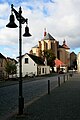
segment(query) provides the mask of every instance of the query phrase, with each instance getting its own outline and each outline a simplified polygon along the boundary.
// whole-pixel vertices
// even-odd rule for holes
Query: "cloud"
[[[4,46],[4,48],[7,44],[10,50],[12,46],[19,46],[19,37],[18,28],[16,29],[10,29],[6,28],[6,25],[9,21],[9,16],[11,11],[10,4],[14,3],[14,7],[18,12],[19,10],[19,6],[23,7],[22,8],[22,15],[26,18],[28,18],[28,22],[29,30],[32,35],[32,37],[30,38],[26,38],[22,37],[23,47],[23,53],[28,52],[30,49],[32,47],[39,43],[37,42],[43,38],[44,27],[45,28],[47,28],[47,32],[48,32],[56,39],[62,44],[62,43],[64,39],[68,42],[67,43],[71,49],[71,50],[74,49],[80,48],[80,31],[80,25],[79,21],[80,17],[80,0],[42,0],[21,0],[14,1],[10,0],[6,1],[7,0],[3,0],[0,4],[0,41],[1,39],[0,45]],[[24,29],[26,25],[25,23],[22,27],[23,27],[22,34],[24,33]],[[18,23],[15,19],[15,23],[16,21],[18,26]],[[8,54],[11,56],[12,56],[10,53]],[[16,47],[16,51],[18,48]],[[15,56],[19,56],[17,55],[15,54]],[[78,50],[79,52],[79,49]],[[9,50],[8,51],[9,53]]]
[[[3,21],[6,17],[7,19],[8,14],[5,13],[9,12],[9,4],[7,3],[1,3],[0,6],[0,20],[2,17]]]

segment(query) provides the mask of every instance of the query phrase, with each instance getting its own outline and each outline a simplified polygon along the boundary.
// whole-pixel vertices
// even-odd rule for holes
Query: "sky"
[[[19,56],[19,27],[15,28],[8,28],[5,26],[9,23],[9,19],[11,12],[11,4],[13,4],[16,11],[20,11],[19,10],[20,5],[22,9],[22,15],[26,20],[26,18],[28,19],[28,23],[29,31],[32,36],[30,37],[23,37],[22,35],[22,54],[24,54],[30,51],[32,47],[33,47],[38,44],[38,41],[42,39],[44,35],[44,28],[46,28],[46,32],[51,34],[58,42],[59,40],[59,44],[62,45],[64,39],[66,40],[66,44],[70,47],[70,52],[75,52],[77,55],[79,51],[80,53],[80,21],[79,23],[80,17],[80,0],[0,0],[0,53],[1,53],[6,57],[17,58],[15,57]],[[26,23],[24,24],[22,24],[22,34],[24,34],[25,30]],[[16,19],[14,12],[15,22],[17,25],[19,24],[17,20]]]

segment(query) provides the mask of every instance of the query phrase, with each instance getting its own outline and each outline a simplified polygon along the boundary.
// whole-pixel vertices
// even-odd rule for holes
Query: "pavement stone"
[[[24,115],[20,116],[19,115],[15,115],[9,118],[8,120],[80,120],[80,74],[74,74],[69,80],[64,83],[59,87],[58,87],[51,91],[50,95],[47,94],[42,97],[30,105],[25,107],[24,111]]]

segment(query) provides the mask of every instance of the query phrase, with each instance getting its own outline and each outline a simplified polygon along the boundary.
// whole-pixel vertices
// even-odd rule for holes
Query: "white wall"
[[[36,75],[37,75],[37,65],[27,54],[23,56],[22,59],[22,77],[25,77],[23,76],[30,74],[28,73],[32,73]],[[19,63],[17,66],[17,73],[19,77]],[[25,63],[25,58],[28,58],[28,63]]]
[[[23,77],[27,74],[31,73],[32,71],[33,73],[33,74],[37,75],[37,65],[27,54],[23,57],[22,62],[22,66],[23,64],[22,71]],[[25,58],[28,58],[28,63],[25,63]]]
[[[77,56],[77,69],[79,73],[80,71],[80,51]]]
[[[50,66],[38,66],[38,69],[41,69],[41,72],[37,75],[41,75],[50,74]]]
[[[24,76],[29,74],[30,73],[36,74],[34,75],[36,76],[38,75],[38,71],[37,71],[39,67],[41,70],[40,76],[41,75],[49,74],[50,72],[50,66],[45,65],[41,66],[43,65],[38,66],[26,53],[22,58],[22,77],[26,77]],[[19,78],[19,62],[17,65],[17,75]],[[28,58],[28,63],[25,63],[25,58]],[[43,71],[44,68],[44,73]]]

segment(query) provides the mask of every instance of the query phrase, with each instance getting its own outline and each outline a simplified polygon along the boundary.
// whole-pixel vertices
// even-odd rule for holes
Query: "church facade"
[[[64,40],[62,45],[59,45],[59,41],[54,38],[51,34],[46,32],[46,28],[44,31],[44,35],[43,40],[42,38],[39,42],[38,40],[38,44],[31,48],[33,49],[30,50],[30,54],[32,54],[36,56],[41,57],[41,52],[43,52],[45,50],[52,50],[54,55],[55,55],[56,58],[62,61],[65,65],[65,66],[69,67],[70,65],[70,49],[66,43],[66,41]]]

